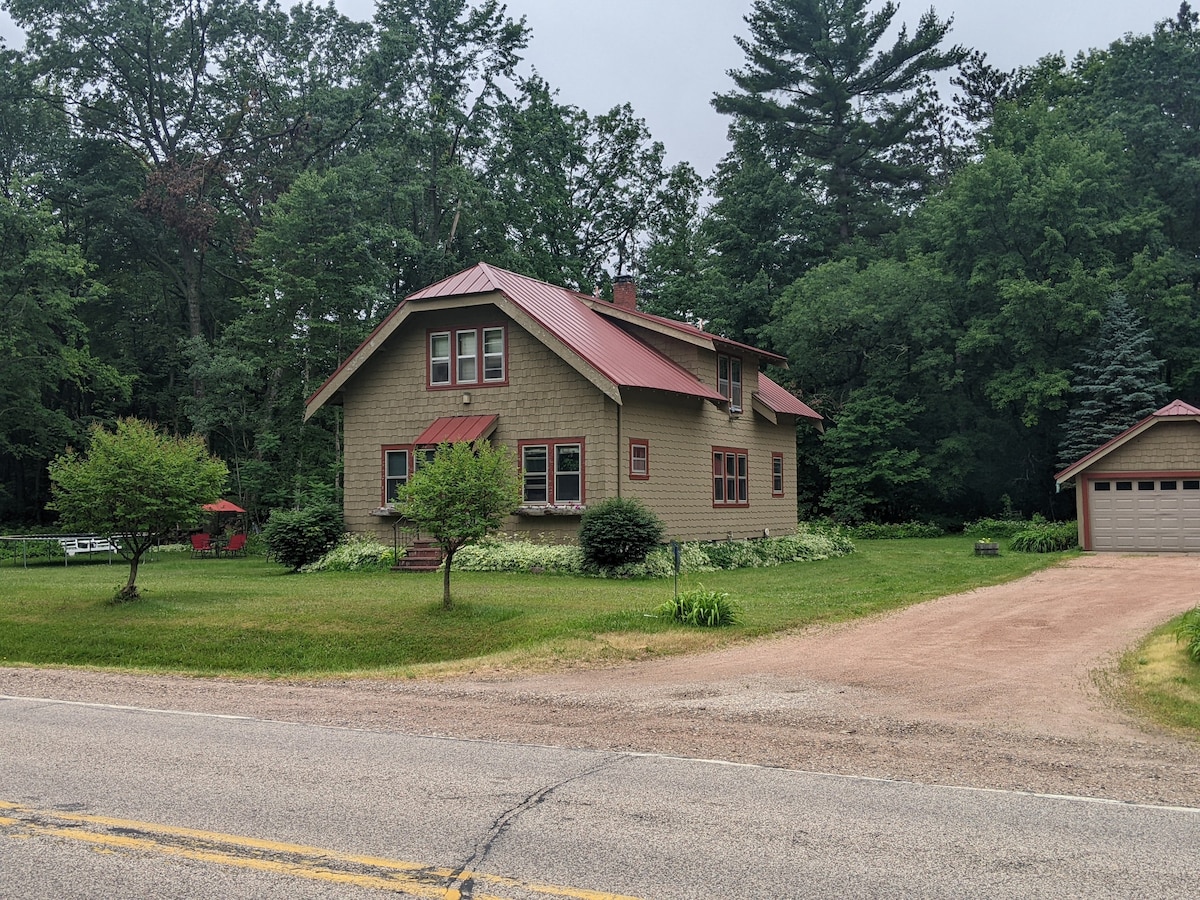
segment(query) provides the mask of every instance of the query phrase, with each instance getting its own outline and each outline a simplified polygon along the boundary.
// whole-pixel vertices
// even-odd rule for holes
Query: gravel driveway
[[[1100,686],[1111,680],[1119,653],[1157,625],[1196,604],[1200,557],[1084,556],[1010,584],[955,595],[866,620],[808,631],[700,655],[536,675],[457,678],[439,681],[268,682],[119,675],[74,670],[0,669],[0,693],[253,716],[290,721],[572,747],[642,751],[922,782],[1105,797],[1127,801],[1200,807],[1200,743],[1171,736],[1133,720],[1106,701]]]

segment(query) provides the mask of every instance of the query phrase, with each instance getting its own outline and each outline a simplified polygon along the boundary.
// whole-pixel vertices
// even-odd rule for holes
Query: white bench
[[[118,547],[107,538],[97,537],[73,537],[58,539],[65,553],[69,557],[82,553],[94,553],[101,552],[112,553],[119,552]]]

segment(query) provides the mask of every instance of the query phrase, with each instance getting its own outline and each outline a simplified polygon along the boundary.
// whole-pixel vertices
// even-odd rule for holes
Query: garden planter
[[[999,546],[998,542],[976,542],[974,548],[976,556],[995,556],[999,555]]]

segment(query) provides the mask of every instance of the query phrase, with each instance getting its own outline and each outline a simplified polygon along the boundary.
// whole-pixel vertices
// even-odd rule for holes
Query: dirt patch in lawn
[[[1200,558],[1185,556],[1102,556],[1084,556],[1016,582],[935,600],[885,615],[690,656],[544,673],[467,675],[435,681],[360,680],[311,682],[181,678],[19,668],[0,669],[0,692],[5,694],[257,716],[281,720],[582,748],[654,752],[837,773],[1200,807],[1200,744],[1138,721],[1111,700],[1119,655],[1160,623],[1197,604]]]

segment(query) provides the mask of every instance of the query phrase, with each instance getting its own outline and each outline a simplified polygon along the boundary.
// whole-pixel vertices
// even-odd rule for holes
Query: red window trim
[[[710,472],[710,483],[712,487],[712,506],[717,509],[746,508],[750,507],[749,496],[749,455],[747,449],[713,446],[709,457],[712,462]],[[740,494],[739,486],[745,488],[745,499],[737,499],[733,501],[726,499],[718,499],[716,490],[717,456],[721,456],[721,477],[724,483],[722,493],[727,496],[730,478],[727,467],[727,458],[733,456],[735,468],[733,478],[735,494]],[[738,474],[738,463],[739,459],[745,464],[745,475]]]
[[[771,475],[771,492],[773,497],[781,497],[785,496],[786,481],[784,477],[785,467],[784,463],[785,455],[780,452],[772,452],[771,456],[772,460]],[[780,473],[779,475],[778,490],[776,486],[775,470],[776,464],[778,460]]]
[[[555,489],[555,475],[554,464],[556,447],[578,445],[580,449],[580,499],[566,501],[567,503],[585,505],[587,496],[586,440],[582,437],[565,438],[528,439],[518,440],[517,453],[518,473],[522,481],[522,495],[524,490],[524,474],[523,470],[524,450],[525,446],[546,446],[548,451],[547,470],[547,498],[545,505],[552,506],[556,504]],[[521,502],[540,505],[540,501],[525,501]]]
[[[407,476],[411,478],[414,464],[414,447],[410,444],[392,444],[390,445],[382,445],[380,449],[380,486],[381,490],[380,501],[380,508],[386,507],[388,503],[387,496],[387,483],[388,479],[387,464],[387,452],[402,451],[408,451]]]
[[[509,385],[509,331],[507,323],[494,323],[475,326],[427,328],[425,340],[426,368],[426,382],[427,390],[455,390],[500,387]],[[498,329],[503,333],[503,356],[504,378],[499,380],[484,380],[485,355],[484,350],[484,331]],[[476,336],[476,365],[477,379],[472,381],[459,381],[457,348],[458,334],[473,331]],[[432,367],[431,338],[437,334],[448,334],[450,339],[449,375],[451,380],[447,383],[433,383],[432,378]]]
[[[629,441],[629,451],[628,476],[630,480],[650,480],[649,450],[649,441],[646,439],[639,439],[631,438]],[[640,447],[645,449],[645,464],[646,468],[644,473],[638,473],[634,471],[634,447]]]

